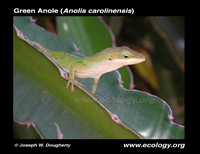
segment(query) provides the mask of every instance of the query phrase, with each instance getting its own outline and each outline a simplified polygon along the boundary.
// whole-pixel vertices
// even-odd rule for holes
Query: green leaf
[[[79,81],[87,87],[83,91],[76,87],[74,93],[71,93],[70,89],[65,89],[67,81],[61,77],[56,66],[41,53],[26,42],[21,38],[17,37],[15,30],[13,31],[14,53],[14,112],[14,119],[19,123],[23,123],[32,124],[37,130],[43,138],[57,138],[59,133],[56,133],[59,129],[64,138],[138,138],[137,135],[141,138],[184,138],[184,127],[183,127],[172,122],[172,111],[166,102],[155,96],[136,90],[125,90],[119,83],[120,75],[117,70],[103,75],[99,82],[96,97],[90,94],[92,83],[92,79],[80,79]],[[61,37],[48,32],[34,24],[28,17],[22,17],[18,18],[14,18],[14,25],[26,35],[31,41],[36,41],[45,47],[51,50],[67,52],[73,54],[77,51],[74,43]],[[96,27],[90,27],[92,30]]]
[[[113,46],[113,41],[109,32],[97,17],[57,17],[58,29],[59,33],[61,36],[69,39],[75,43],[80,48],[79,52],[87,56],[90,56],[109,47]]]

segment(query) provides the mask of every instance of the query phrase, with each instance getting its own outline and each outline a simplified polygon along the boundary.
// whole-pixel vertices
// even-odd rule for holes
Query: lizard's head
[[[144,55],[129,48],[125,46],[121,47],[115,47],[111,50],[113,51],[108,54],[109,56],[109,60],[120,61],[122,63],[124,63],[124,65],[130,65],[139,63],[145,61],[145,57]]]

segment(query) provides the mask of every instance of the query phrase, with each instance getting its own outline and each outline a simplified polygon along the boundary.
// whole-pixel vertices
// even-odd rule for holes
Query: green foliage
[[[55,123],[58,125],[63,137],[68,139],[73,138],[113,138],[117,139],[126,138],[184,138],[184,127],[183,127],[172,122],[172,112],[168,104],[159,98],[142,91],[134,90],[126,90],[120,86],[118,79],[121,77],[118,71],[113,71],[102,76],[99,82],[96,96],[88,95],[92,85],[92,79],[81,79],[78,81],[87,86],[82,90],[75,86],[75,90],[72,94],[70,90],[65,88],[67,81],[61,77],[56,66],[42,54],[16,34],[17,30],[13,28],[13,36],[14,48],[13,52],[14,78],[14,120],[19,123],[24,124],[32,124],[35,128],[42,138],[57,138],[58,135]],[[14,25],[17,29],[21,30],[23,34],[32,41],[36,41],[48,49],[58,51],[66,52],[71,54],[75,54],[75,44],[82,48],[79,52],[88,56],[105,48],[112,46],[113,41],[109,31],[96,17],[89,18],[76,17],[58,18],[58,28],[61,36],[53,34],[39,27],[28,17],[14,17]],[[120,119],[110,118],[114,115],[117,115]]]

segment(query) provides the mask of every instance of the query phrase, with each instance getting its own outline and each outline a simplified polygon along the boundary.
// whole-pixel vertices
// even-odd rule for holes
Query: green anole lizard
[[[110,72],[119,68],[126,65],[131,65],[139,63],[144,61],[145,60],[145,56],[125,46],[121,47],[113,47],[102,50],[104,51],[99,52],[92,56],[83,58],[77,57],[73,55],[62,52],[52,51],[45,48],[43,46],[36,42],[31,42],[31,44],[38,48],[41,52],[55,64],[64,70],[65,71],[60,71],[62,77],[68,80],[68,82],[66,87],[67,89],[71,82],[71,92],[75,91],[74,90],[74,85],[77,85],[84,86],[76,80],[73,78],[94,78],[92,89],[92,94],[96,95],[95,94],[97,89],[98,82],[101,76],[102,75],[108,72]],[[67,74],[68,72],[69,76]]]

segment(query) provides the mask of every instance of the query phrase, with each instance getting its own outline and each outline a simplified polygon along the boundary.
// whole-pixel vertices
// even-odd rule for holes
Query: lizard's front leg
[[[66,90],[71,82],[71,92],[74,92],[74,84],[77,85],[79,85],[84,87],[84,85],[80,83],[76,80],[75,81],[74,77],[75,70],[72,64],[69,71],[69,78],[66,88]]]
[[[92,87],[92,94],[95,95],[96,93],[98,82],[100,78],[100,76],[95,78],[94,79]]]
[[[64,79],[69,80],[68,74],[64,71],[60,69],[59,70],[61,75]]]

